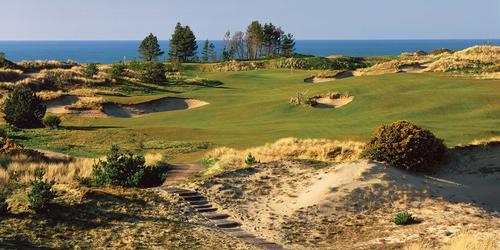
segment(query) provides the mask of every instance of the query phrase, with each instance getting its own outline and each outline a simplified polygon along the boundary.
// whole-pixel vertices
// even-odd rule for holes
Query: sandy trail
[[[164,185],[171,186],[176,184],[196,175],[204,169],[204,166],[194,163],[178,163],[176,164],[171,164],[172,168],[168,171],[167,176],[167,178]]]

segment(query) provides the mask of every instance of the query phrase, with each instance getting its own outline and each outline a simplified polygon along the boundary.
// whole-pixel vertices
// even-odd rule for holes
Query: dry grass
[[[65,107],[66,109],[73,110],[100,110],[102,107],[102,103],[104,102],[104,98],[100,97],[81,97],[77,102],[71,105]]]
[[[89,158],[76,158],[65,160],[53,160],[43,161],[38,159],[34,159],[24,155],[11,156],[3,155],[0,158],[0,185],[6,184],[10,180],[15,181],[20,184],[26,184],[34,179],[34,174],[36,169],[41,168],[45,169],[46,173],[45,178],[50,180],[54,180],[59,184],[71,184],[76,183],[78,178],[90,177],[92,172],[92,166],[99,158],[95,159]],[[159,153],[145,154],[146,165],[151,166],[158,164],[163,160],[163,156]]]
[[[445,56],[441,56],[438,60],[429,65],[428,69],[429,71],[440,72],[455,71],[467,69],[474,69],[478,71],[485,72],[492,72],[499,71],[500,57],[500,46],[475,46],[450,54],[445,54]]]
[[[350,141],[344,142],[326,139],[310,139],[284,138],[272,143],[268,143],[263,146],[251,148],[243,150],[239,150],[226,147],[217,148],[208,153],[206,159],[214,164],[206,170],[204,174],[209,175],[237,168],[245,167],[245,160],[250,152],[257,160],[265,162],[277,160],[294,159],[300,159],[315,160],[329,162],[341,162],[359,159],[364,144],[359,142],[354,142]]]
[[[43,101],[48,101],[56,99],[62,96],[63,94],[63,92],[61,91],[40,91],[35,94]]]
[[[49,60],[51,61],[41,60],[38,60],[34,61],[24,61],[17,63],[20,66],[24,68],[29,71],[37,71],[45,69],[69,69],[73,67],[78,64],[75,62],[69,61],[65,62],[59,61]]]
[[[14,80],[20,77],[21,74],[23,74],[23,71],[14,69],[0,69],[0,82],[9,82]]]
[[[494,137],[482,139],[478,139],[474,140],[467,145],[483,145],[494,142],[500,142],[500,136],[496,136],[498,137]]]
[[[485,233],[480,233],[464,232],[459,234],[453,238],[446,244],[440,248],[435,248],[442,250],[496,250],[500,249],[500,241],[493,235]],[[423,242],[419,242],[407,246],[403,249],[408,250],[421,250],[434,249],[428,244]]]

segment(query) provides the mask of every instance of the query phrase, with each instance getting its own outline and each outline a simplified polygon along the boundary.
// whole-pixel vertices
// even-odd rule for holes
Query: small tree
[[[94,77],[94,76],[98,74],[98,68],[96,63],[88,63],[84,68],[82,73],[84,77],[90,79]]]
[[[177,59],[183,62],[187,61],[196,54],[196,51],[198,47],[196,42],[196,38],[194,34],[191,30],[189,26],[183,26],[178,22],[173,33],[170,42],[169,55],[172,60]]]
[[[46,111],[46,107],[42,103],[41,99],[30,89],[25,87],[19,87],[14,89],[12,93],[8,96],[3,108],[2,111],[5,115],[4,118],[7,123],[13,126],[20,128],[34,128],[42,126],[42,119],[44,116]]]
[[[246,160],[245,159],[245,163],[249,166],[255,165],[256,164],[261,162],[259,161],[257,161],[255,157],[250,153],[249,153]]]
[[[144,60],[149,61],[157,60],[159,56],[163,55],[164,53],[161,49],[159,44],[158,41],[157,37],[150,33],[141,43],[139,47],[139,52]]]
[[[217,54],[215,49],[215,45],[212,43],[209,44],[208,52],[208,56],[210,61],[212,62],[216,62],[217,60]]]
[[[282,40],[281,48],[281,52],[283,56],[288,57],[292,56],[295,50],[295,39],[294,39],[292,34],[288,33],[288,34],[282,36],[281,40]]]
[[[139,78],[141,81],[153,83],[160,83],[165,81],[166,79],[166,67],[163,63],[154,61],[152,62],[144,62],[140,67],[139,74]]]
[[[35,179],[31,183],[31,190],[28,194],[29,207],[35,211],[40,212],[46,210],[51,201],[56,197],[56,195],[52,188],[55,183],[54,181],[43,180],[43,176],[45,175],[45,171],[41,168],[35,169]]]
[[[201,62],[204,63],[208,62],[209,58],[209,43],[208,38],[204,43],[203,50],[202,48],[202,53]]]

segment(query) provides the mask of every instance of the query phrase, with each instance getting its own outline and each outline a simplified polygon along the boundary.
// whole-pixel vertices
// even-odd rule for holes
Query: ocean
[[[83,63],[91,62],[104,63],[110,63],[122,60],[131,60],[140,58],[137,51],[140,41],[0,41],[0,52],[5,52],[8,59],[16,62],[24,60],[71,60]],[[419,50],[430,51],[437,48],[447,48],[455,50],[459,50],[472,46],[489,44],[500,45],[500,39],[492,40],[296,40],[296,53],[320,56],[337,55],[362,56],[393,55],[398,55],[403,52],[411,52]],[[223,41],[213,41],[219,57],[220,56],[223,45]],[[164,51],[168,51],[168,41],[160,41],[160,45]],[[199,53],[202,47],[203,41],[198,41]],[[164,55],[162,59],[167,59]]]

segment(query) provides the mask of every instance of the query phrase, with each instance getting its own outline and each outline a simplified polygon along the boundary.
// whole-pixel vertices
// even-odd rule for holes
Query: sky
[[[0,10],[2,14],[0,25],[0,40],[140,40],[151,32],[161,40],[169,39],[176,23],[180,22],[191,27],[198,39],[221,40],[226,31],[245,30],[251,21],[270,22],[293,34],[298,40],[347,39],[500,39],[500,0],[330,0],[253,0],[249,1],[231,0],[48,0],[0,0]]]

